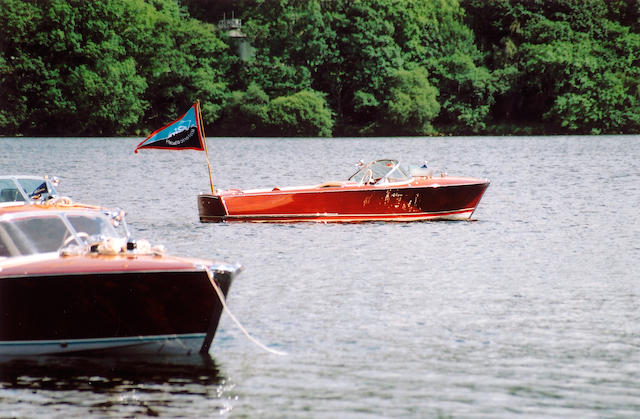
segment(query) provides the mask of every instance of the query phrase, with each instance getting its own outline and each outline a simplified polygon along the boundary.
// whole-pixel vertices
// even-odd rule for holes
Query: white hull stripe
[[[68,344],[92,344],[109,343],[107,344],[120,343],[126,344],[133,343],[140,343],[163,340],[188,339],[201,338],[205,337],[205,333],[193,333],[189,334],[181,334],[146,336],[138,336],[118,338],[105,338],[83,339],[44,340],[7,341],[0,342],[0,347],[10,346],[33,345]]]
[[[10,341],[0,342],[0,356],[13,355],[30,355],[49,354],[92,350],[111,349],[141,345],[152,344],[172,343],[179,345],[196,341],[199,345],[206,335],[203,333],[192,333],[192,334],[145,336],[138,336],[118,338],[73,339],[57,340],[38,340]]]

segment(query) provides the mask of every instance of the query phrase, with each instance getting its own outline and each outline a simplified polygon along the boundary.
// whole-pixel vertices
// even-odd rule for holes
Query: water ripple
[[[79,200],[126,208],[134,235],[168,247],[174,253],[241,262],[246,269],[233,286],[227,302],[234,313],[258,340],[291,354],[279,358],[256,349],[224,315],[212,349],[215,362],[167,367],[154,359],[123,366],[114,360],[55,360],[52,366],[3,365],[0,377],[0,411],[6,416],[153,416],[344,417],[635,417],[640,407],[640,287],[637,280],[640,186],[640,138],[636,136],[604,137],[557,137],[464,138],[294,139],[208,139],[216,188],[309,184],[349,177],[357,161],[390,156],[415,164],[427,159],[433,167],[446,167],[448,172],[489,178],[492,182],[471,222],[378,223],[333,225],[199,224],[195,196],[210,187],[203,153],[155,151],[131,152],[140,139],[0,139],[0,172],[54,174],[62,178],[61,190]]]

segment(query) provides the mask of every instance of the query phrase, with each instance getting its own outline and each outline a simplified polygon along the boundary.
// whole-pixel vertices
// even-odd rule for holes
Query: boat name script
[[[192,138],[196,131],[196,127],[191,127],[187,132],[183,131],[176,133],[172,135],[166,139],[166,143],[173,146],[182,144],[188,141]]]

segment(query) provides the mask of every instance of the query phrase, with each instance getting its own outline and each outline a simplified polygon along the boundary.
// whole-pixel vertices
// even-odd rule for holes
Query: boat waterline
[[[76,339],[44,340],[33,340],[0,342],[0,356],[28,356],[62,354],[116,349],[120,349],[132,354],[137,353],[169,354],[173,355],[194,353],[198,351],[206,335],[205,333],[194,333],[190,334],[149,336],[136,336],[116,338]]]
[[[224,221],[275,222],[346,222],[383,221],[390,222],[429,221],[441,220],[460,221],[469,220],[476,208],[465,208],[457,211],[448,211],[417,213],[408,214],[404,213],[394,213],[381,215],[363,214],[352,214],[348,215],[336,213],[294,214],[274,214],[252,215],[230,215],[224,217]],[[218,222],[223,220],[218,216],[211,216],[201,215],[199,219],[203,222]]]

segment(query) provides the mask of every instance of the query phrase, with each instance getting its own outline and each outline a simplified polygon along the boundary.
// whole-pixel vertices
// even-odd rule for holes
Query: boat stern
[[[221,195],[201,194],[198,197],[198,209],[200,222],[223,222],[228,213]]]

